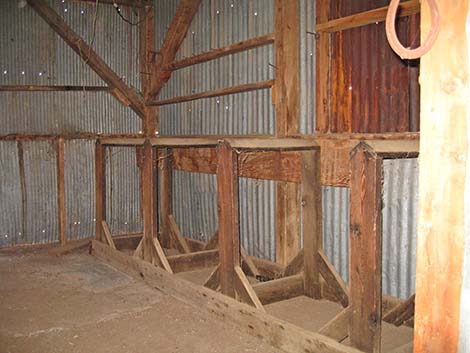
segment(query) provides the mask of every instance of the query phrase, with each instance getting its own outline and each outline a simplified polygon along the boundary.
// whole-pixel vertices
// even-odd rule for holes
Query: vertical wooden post
[[[316,131],[326,133],[329,129],[330,105],[329,91],[330,89],[330,68],[331,64],[330,59],[330,48],[331,34],[324,32],[319,35],[316,41],[316,116]],[[329,21],[330,4],[330,0],[316,0],[315,4],[316,8],[316,20],[317,24],[323,23]]]
[[[152,98],[150,95],[151,76],[155,74],[155,67],[152,63],[155,50],[155,31],[154,8],[153,6],[147,6],[144,8],[140,9],[139,15],[141,22],[139,26],[139,57],[141,82],[141,86],[145,103],[149,102]],[[144,110],[143,128],[142,130],[146,137],[155,137],[158,127],[158,107],[154,106],[146,106]]]
[[[160,200],[161,204],[160,213],[161,217],[160,230],[160,239],[164,247],[171,247],[171,244],[169,232],[169,216],[172,215],[172,160],[171,149],[161,149],[159,152],[160,187]]]
[[[66,244],[66,217],[65,194],[65,154],[65,144],[64,140],[61,136],[56,142],[57,164],[57,181],[58,211],[59,242],[62,246]]]
[[[304,249],[303,253],[304,265],[304,283],[305,295],[317,299],[321,299],[321,292],[318,259],[318,252],[322,247],[322,195],[320,179],[321,178],[320,167],[320,150],[301,151],[302,166],[301,170],[302,180],[302,215],[303,233]]]
[[[466,270],[463,265],[465,241],[469,242],[470,168],[469,164],[470,124],[470,104],[469,61],[470,39],[468,33],[470,14],[470,6],[468,0],[436,0],[441,15],[440,32],[438,38],[430,52],[421,58],[420,78],[421,88],[421,123],[419,185],[419,204],[418,229],[414,351],[418,353],[450,352],[468,352],[468,326],[464,326],[460,321],[468,321],[468,317],[460,315],[468,311],[461,300],[467,300],[468,296],[462,295],[462,272]],[[431,20],[427,3],[422,1],[421,22],[421,33],[423,42],[430,28]],[[459,347],[459,331],[461,339]]]
[[[156,169],[154,165],[154,148],[148,139],[144,142],[143,153],[142,183],[143,197],[142,201],[143,207],[143,259],[151,262],[154,255],[153,248],[153,239],[156,235],[156,217],[155,219],[156,200],[154,196],[156,189]]]
[[[95,228],[96,240],[103,241],[104,236],[101,224],[102,224],[102,221],[106,219],[106,174],[105,151],[105,147],[97,139],[95,146],[95,203],[96,207],[95,222]]]
[[[218,192],[219,238],[220,280],[221,290],[223,294],[233,297],[235,297],[235,289],[234,285],[235,277],[235,266],[240,266],[239,220],[238,185],[238,174],[237,155],[227,143],[223,142],[218,144],[217,153],[217,184]]]
[[[299,0],[274,0],[275,10],[275,30],[276,72],[275,94],[276,116],[276,134],[281,137],[299,135],[299,115],[300,97],[299,93],[300,83],[300,66],[299,6]],[[277,195],[276,216],[276,261],[285,266],[300,251],[300,214],[299,185],[294,183],[278,182],[276,191]]]
[[[366,352],[380,352],[381,336],[382,278],[382,198],[381,194],[382,184],[382,160],[366,143],[359,143],[351,153],[350,214],[350,303],[351,315],[349,329],[350,338],[352,346]]]

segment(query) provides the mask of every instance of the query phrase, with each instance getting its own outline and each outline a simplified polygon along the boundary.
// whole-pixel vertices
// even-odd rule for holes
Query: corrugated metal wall
[[[21,244],[54,242],[58,240],[56,177],[56,154],[53,142],[22,142],[23,157],[20,164],[17,142],[0,142],[1,171],[0,194],[0,247]],[[0,1],[0,85],[88,85],[105,86],[104,82],[69,48],[29,6],[19,9],[17,1]],[[118,103],[114,97],[104,92],[0,92],[0,134],[20,133],[39,134],[88,132],[93,133],[137,133],[141,127],[140,119],[128,108]],[[60,14],[71,27],[87,41],[112,69],[116,71],[130,87],[139,87],[138,38],[137,27],[126,24],[117,14],[112,6],[100,5],[96,13],[96,5],[68,0],[48,0],[49,4]],[[94,235],[94,144],[90,141],[72,140],[65,143],[65,163],[67,234],[70,239],[77,239]],[[109,188],[108,209],[110,227],[113,232],[126,232],[141,230],[139,190],[134,150],[122,151],[113,149],[108,165],[108,182]],[[135,21],[137,17],[128,9],[123,9],[124,16]]]

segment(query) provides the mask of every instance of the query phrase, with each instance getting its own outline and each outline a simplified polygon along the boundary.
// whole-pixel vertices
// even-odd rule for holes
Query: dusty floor
[[[84,252],[71,254],[61,257],[53,257],[41,250],[34,254],[21,252],[13,253],[0,253],[0,353],[43,352],[51,353],[58,352],[136,352],[143,353],[150,352],[213,353],[224,352],[230,353],[255,352],[277,352],[276,350],[253,337],[247,335],[172,297],[148,287],[117,271]]]

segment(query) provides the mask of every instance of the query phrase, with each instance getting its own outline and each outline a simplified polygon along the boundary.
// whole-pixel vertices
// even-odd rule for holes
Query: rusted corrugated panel
[[[394,132],[417,131],[419,127],[419,99],[417,62],[401,60],[391,49],[388,43],[385,32],[385,23],[381,22],[332,34],[331,89],[331,105],[330,132]],[[331,18],[342,17],[380,7],[389,5],[387,0],[368,0],[366,1],[340,1],[331,3]],[[414,46],[419,44],[419,14],[404,18],[400,18],[397,22],[398,33],[405,46]]]
[[[0,142],[0,247],[11,246],[22,241],[23,237],[22,230],[22,198],[18,154],[18,150],[16,142],[5,142]]]
[[[105,85],[103,81],[53,31],[29,6],[20,9],[17,1],[0,1],[0,85]],[[137,133],[141,125],[140,119],[128,108],[123,106],[107,93],[81,92],[0,92],[0,114],[2,121],[0,134],[15,133],[56,133],[66,132]],[[117,14],[113,7],[108,5],[99,5],[95,23],[95,5],[67,0],[63,2],[50,0],[49,3],[77,33],[83,36],[110,67],[118,73],[129,86],[139,88],[138,49],[138,35],[136,26],[127,25]],[[123,9],[124,15],[133,20],[137,20],[129,10]]]

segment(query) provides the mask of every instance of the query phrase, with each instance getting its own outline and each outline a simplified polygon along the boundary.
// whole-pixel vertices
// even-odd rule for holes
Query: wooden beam
[[[469,117],[470,111],[469,52],[470,44],[469,31],[469,1],[436,0],[437,5],[441,13],[439,35],[431,51],[420,59],[421,115],[420,123],[421,135],[419,177],[419,203],[417,249],[415,326],[414,352],[418,353],[427,352],[446,352],[451,353],[469,351],[468,330],[469,317],[468,274],[470,230],[469,208],[470,172],[469,166],[470,124]],[[431,26],[430,12],[426,2],[422,2],[421,21],[421,40],[423,43]],[[462,278],[465,278],[466,284],[462,288]]]
[[[272,278],[278,278],[282,277],[282,274],[284,270],[284,267],[274,262],[265,259],[261,259],[256,257],[249,256],[256,266],[258,270],[261,274],[262,275]]]
[[[350,274],[349,278],[350,292],[349,304],[351,311],[351,315],[349,331],[352,346],[366,352],[380,352],[381,348],[382,294],[382,200],[381,196],[382,180],[382,159],[366,144],[361,142],[351,153],[351,168],[352,172],[350,194],[350,250],[349,258],[350,264]]]
[[[214,290],[218,290],[217,289],[220,285],[220,265],[217,265],[211,273],[207,279],[204,284],[204,287]]]
[[[178,243],[172,242],[171,234],[170,217],[173,213],[172,202],[172,158],[170,149],[159,149],[159,165],[160,187],[160,239],[164,247],[169,248],[176,247]],[[185,239],[182,239],[181,243],[187,246]],[[185,249],[183,246],[183,252],[192,252],[190,251],[184,251]]]
[[[138,280],[143,280],[152,288],[173,296],[199,309],[209,313],[215,317],[236,327],[249,334],[271,344],[276,349],[290,353],[307,352],[330,353],[361,353],[357,349],[340,344],[331,339],[313,332],[305,330],[294,325],[227,297],[211,290],[171,275],[159,268],[139,259],[127,255],[93,240],[93,254],[117,269],[129,275]]]
[[[213,90],[193,94],[185,96],[181,96],[150,102],[147,104],[150,106],[159,106],[180,103],[201,99],[205,98],[218,97],[245,92],[258,90],[262,89],[271,88],[274,84],[274,80],[267,80],[258,82],[245,84]]]
[[[76,92],[109,92],[113,89],[105,86],[68,86],[46,85],[0,85],[0,92],[24,92],[47,91],[53,91]]]
[[[201,0],[180,0],[176,12],[168,29],[163,43],[155,64],[155,71],[152,75],[151,84],[149,94],[152,98],[158,96],[162,87],[169,79],[172,73],[164,68],[173,62],[180,47],[186,35],[192,21],[198,10]]]
[[[393,324],[396,326],[400,326],[406,321],[413,317],[414,313],[415,301],[415,293],[405,301],[399,304],[393,308],[383,316],[383,321]]]
[[[374,23],[385,21],[388,9],[388,6],[383,7],[363,12],[325,22],[318,23],[316,26],[316,32],[326,32],[330,33],[359,27]],[[401,3],[398,10],[398,16],[401,17],[409,16],[420,12],[420,4],[419,0],[409,0]]]
[[[66,231],[66,217],[65,194],[65,142],[63,138],[59,138],[56,143],[56,157],[57,179],[57,199],[58,217],[59,239],[60,244],[63,246],[65,245],[67,240]]]
[[[164,67],[164,70],[172,71],[176,70],[193,65],[205,62],[226,56],[242,52],[248,50],[271,44],[274,42],[274,33],[270,33],[262,36],[242,41],[219,48],[213,49],[209,51],[190,57],[182,59],[178,61],[173,62]]]
[[[320,150],[313,150],[311,151],[305,151],[301,152],[302,164],[301,172],[302,176],[302,216],[304,251],[303,250],[304,270],[304,281],[305,295],[315,299],[320,299],[321,295],[320,276],[318,254],[322,247],[322,193],[320,181],[321,176],[320,169]]]
[[[143,220],[143,241],[142,245],[143,255],[143,259],[150,262],[154,255],[154,250],[153,239],[157,236],[156,227],[155,208],[157,207],[155,195],[156,187],[156,170],[154,164],[154,148],[148,139],[144,142],[143,153],[142,182],[142,198]]]
[[[304,294],[304,280],[302,274],[298,274],[296,275],[290,276],[265,282],[261,282],[253,285],[253,288],[262,304],[265,305],[280,301],[281,301],[300,296]]]
[[[246,266],[249,270],[249,275],[250,275],[256,278],[261,275],[257,268],[255,264],[252,260],[251,258],[243,247],[244,246],[240,246],[240,252],[242,260],[245,264]]]
[[[204,268],[212,267],[218,265],[219,261],[219,254],[218,250],[206,250],[204,251],[199,251],[194,253],[182,254],[178,255],[168,256],[168,261],[171,267],[175,273],[183,272],[192,271]]]
[[[276,136],[290,136],[299,134],[300,80],[300,71],[299,4],[299,0],[274,0],[275,37],[276,79],[274,101],[276,108]],[[291,183],[278,182],[276,188],[276,261],[282,265],[286,265],[300,251],[300,219],[299,186]]]
[[[141,8],[147,6],[152,6],[152,1],[150,0],[99,0],[99,4],[105,4],[112,5],[116,4],[120,6],[125,6]],[[75,0],[73,1],[78,1],[90,3],[92,5],[96,4],[98,2],[95,0]]]
[[[185,238],[181,235],[181,232],[175,220],[173,215],[169,215],[168,218],[168,224],[169,230],[168,228],[169,234],[170,234],[173,241],[173,244],[175,244],[177,249],[181,252],[187,254],[191,252],[190,248],[186,242]]]
[[[235,297],[235,289],[234,284],[236,280],[235,267],[241,265],[240,256],[239,223],[238,182],[238,177],[237,156],[234,150],[225,142],[220,142],[217,148],[217,185],[218,193],[219,239],[220,273],[221,290],[223,294],[233,297]]]
[[[48,249],[48,254],[52,256],[61,256],[80,249],[87,247],[91,244],[91,238],[88,238],[84,239],[68,241],[64,246],[55,247],[49,250]]]
[[[246,303],[253,306],[261,311],[265,311],[265,310],[256,293],[246,277],[243,271],[240,266],[235,266],[235,279],[234,283],[238,296]]]
[[[97,140],[95,146],[95,238],[100,241],[104,240],[103,230],[101,226],[102,221],[106,219],[106,162],[105,157],[106,147],[102,146],[99,140]]]
[[[301,249],[297,255],[293,258],[285,268],[283,274],[284,277],[291,276],[299,273],[303,270],[304,266],[304,249]]]
[[[338,301],[340,302],[343,307],[347,307],[349,304],[349,291],[348,287],[333,265],[329,260],[326,255],[322,250],[319,250],[318,255],[318,260],[319,270],[326,283],[329,285]]]
[[[322,133],[328,133],[330,126],[331,97],[330,93],[331,87],[331,81],[330,77],[331,65],[330,53],[331,47],[331,35],[326,33],[319,36],[315,41],[316,51],[316,72],[315,88],[316,104],[316,131]],[[329,20],[330,8],[330,0],[318,0],[315,2],[316,10],[316,23],[322,23]]]
[[[113,238],[110,231],[108,226],[105,220],[104,219],[101,223],[101,225],[103,229],[103,233],[106,240],[106,241],[111,248],[116,249],[116,247],[114,243]]]
[[[333,339],[338,342],[342,342],[349,334],[348,330],[349,328],[349,324],[351,316],[351,312],[349,308],[343,310],[321,328],[318,333],[326,336]]]
[[[131,102],[130,106],[140,117],[144,117],[144,103],[142,99],[133,89],[126,85],[122,79],[113,71],[83,39],[70,28],[60,15],[59,15],[43,0],[27,0],[28,4],[39,14],[60,37],[84,60],[86,64],[90,66],[107,84],[111,88],[116,88]]]
[[[157,256],[157,258],[159,262],[161,267],[167,271],[168,273],[173,274],[173,271],[165,254],[164,251],[156,237],[152,238],[152,243]]]

